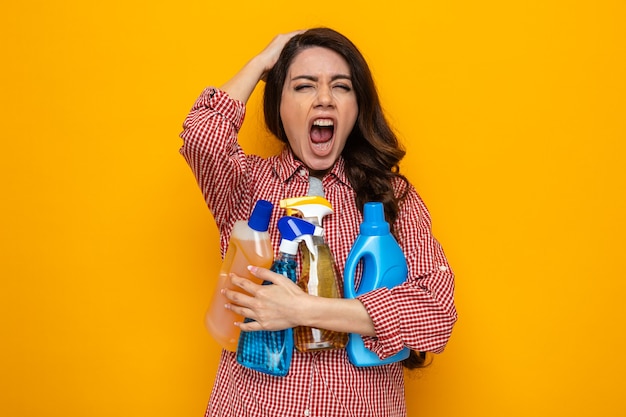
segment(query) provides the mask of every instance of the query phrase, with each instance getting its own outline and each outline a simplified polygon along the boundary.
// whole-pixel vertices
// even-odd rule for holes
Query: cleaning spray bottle
[[[234,273],[239,276],[247,278],[256,283],[261,284],[261,280],[255,277],[248,271],[247,266],[252,265],[269,268],[273,261],[273,250],[268,230],[269,222],[271,217],[273,206],[268,200],[258,200],[248,221],[240,220],[234,223],[227,251],[220,269],[218,280],[212,300],[205,316],[205,325],[212,337],[225,349],[232,351],[236,351],[240,330],[234,323],[244,321],[242,316],[224,308],[225,304],[230,303],[220,291],[225,288],[241,292],[242,290],[232,285],[229,274]]]
[[[360,226],[360,233],[354,243],[348,256],[344,271],[344,294],[345,298],[353,299],[370,291],[385,287],[390,289],[406,281],[408,270],[406,259],[399,244],[391,233],[389,224],[385,221],[383,204],[379,202],[369,202],[364,205],[364,219]],[[411,351],[405,347],[399,352],[387,358],[382,360],[373,352],[366,348],[360,335],[351,333],[346,349],[350,360],[354,365],[363,367],[387,364],[406,359]],[[355,289],[355,273],[357,266],[362,261],[362,274],[359,287]]]
[[[329,298],[341,298],[342,294],[337,267],[330,249],[323,236],[313,236],[313,248],[309,249],[306,245],[301,244],[302,258],[301,276],[298,285],[306,292],[312,295]],[[295,347],[302,352],[327,349],[341,349],[345,347],[348,337],[346,333],[339,332],[302,326],[297,326],[294,331]],[[323,197],[315,196],[307,196],[284,199],[280,201],[280,207],[287,210],[287,215],[292,215],[298,212],[306,220],[317,226],[322,226],[323,217],[333,213],[332,205]]]
[[[237,350],[237,360],[239,364],[260,372],[276,376],[286,376],[289,370],[294,346],[293,329],[290,328],[278,331],[265,331],[241,332]],[[282,237],[279,249],[279,254],[272,265],[270,270],[297,282],[297,269],[296,256],[300,242],[305,241],[308,247],[313,250],[312,236],[323,236],[323,229],[299,218],[286,216],[279,220],[277,225]],[[266,280],[263,285],[272,284]],[[246,317],[245,322],[252,321]]]

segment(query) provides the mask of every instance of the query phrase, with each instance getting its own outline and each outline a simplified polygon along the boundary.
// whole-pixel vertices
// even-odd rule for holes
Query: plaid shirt
[[[272,377],[238,365],[234,353],[223,351],[206,416],[305,417],[353,416],[358,417],[406,416],[403,369],[400,363],[376,367],[360,368],[351,365],[344,350],[331,350],[312,353],[294,352],[290,372],[286,377]],[[261,198],[272,202],[274,207],[269,230],[275,250],[279,247],[280,236],[275,224],[285,213],[279,206],[280,199],[307,195],[309,184],[307,168],[286,148],[278,155],[266,158],[245,154],[237,142],[237,134],[245,117],[245,104],[214,88],[206,88],[198,99],[184,122],[182,154],[191,168],[220,231],[222,257],[226,251],[232,227],[237,220],[248,218],[256,201]],[[392,289],[377,289],[359,297],[374,323],[377,337],[364,337],[365,345],[383,359],[406,347],[419,351],[442,352],[449,338],[457,316],[454,304],[454,277],[441,247],[432,235],[430,215],[414,188],[410,185],[408,196],[404,202],[395,225],[399,242],[407,259],[409,274],[406,283]],[[344,160],[340,158],[322,181],[325,194],[335,212],[324,219],[325,238],[334,255],[339,271],[343,271],[348,254],[358,233],[362,217],[355,204],[355,193],[344,172]]]

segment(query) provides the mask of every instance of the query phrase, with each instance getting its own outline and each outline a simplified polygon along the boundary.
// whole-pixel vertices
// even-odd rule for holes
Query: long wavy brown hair
[[[289,68],[294,58],[304,49],[314,47],[323,47],[334,51],[345,59],[351,71],[352,83],[356,95],[359,111],[355,125],[348,138],[342,154],[345,161],[346,174],[356,194],[355,203],[361,213],[366,202],[375,201],[382,202],[385,209],[385,215],[392,228],[398,216],[399,207],[407,192],[394,193],[394,183],[400,182],[398,189],[407,190],[408,180],[400,173],[399,162],[405,156],[405,151],[385,117],[371,72],[367,63],[360,51],[348,38],[334,30],[327,28],[313,28],[295,36],[286,44],[273,68],[267,74],[264,96],[264,111],[265,121],[269,131],[285,144],[289,144],[280,115],[282,91]],[[413,352],[402,364],[411,370],[425,365],[425,352]]]

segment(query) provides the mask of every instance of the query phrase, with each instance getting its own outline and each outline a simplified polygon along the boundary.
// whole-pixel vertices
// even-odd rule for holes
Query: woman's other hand
[[[271,282],[271,285],[260,285],[234,274],[230,274],[233,285],[242,289],[245,293],[224,289],[223,293],[232,303],[226,306],[234,312],[255,321],[244,323],[235,323],[244,331],[270,330],[269,331],[281,330],[299,325],[298,318],[302,316],[299,311],[310,296],[288,278],[264,268],[256,267],[250,267],[251,273],[261,280]]]

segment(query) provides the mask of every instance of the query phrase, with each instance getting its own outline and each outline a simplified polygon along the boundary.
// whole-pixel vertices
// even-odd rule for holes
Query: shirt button
[[[305,411],[304,409],[304,416],[306,417],[310,416],[310,412],[307,408]]]
[[[439,270],[442,271],[446,271],[449,269],[446,266],[442,265],[440,267],[439,265]]]

